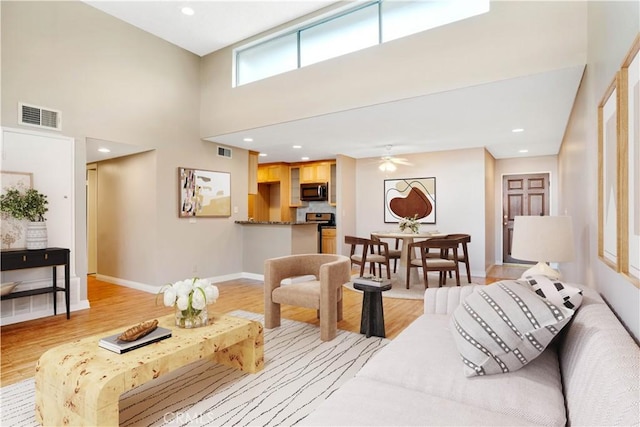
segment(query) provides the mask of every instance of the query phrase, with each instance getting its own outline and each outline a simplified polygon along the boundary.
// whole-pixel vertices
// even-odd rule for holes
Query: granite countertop
[[[280,221],[261,221],[247,220],[245,221],[235,221],[236,224],[247,225],[314,225],[319,222],[302,222]]]

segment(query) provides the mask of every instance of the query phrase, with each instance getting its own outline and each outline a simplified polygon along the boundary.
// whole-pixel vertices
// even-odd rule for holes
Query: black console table
[[[57,303],[56,292],[62,292],[65,294],[66,314],[68,320],[70,317],[70,250],[63,248],[48,248],[40,250],[26,250],[22,249],[14,250],[1,250],[1,271],[15,270],[40,267],[47,267],[51,266],[53,270],[53,283],[51,287],[38,288],[29,290],[12,292],[1,297],[1,300],[11,299],[36,295],[52,293],[53,299],[54,315],[57,315]],[[57,287],[57,266],[64,265],[64,272],[65,288]]]

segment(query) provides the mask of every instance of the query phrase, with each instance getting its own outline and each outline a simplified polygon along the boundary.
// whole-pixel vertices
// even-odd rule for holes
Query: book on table
[[[122,341],[117,338],[122,334],[119,333],[102,338],[99,342],[99,346],[116,353],[124,353],[150,344],[171,337],[171,330],[163,327],[158,327],[148,334],[134,341]]]
[[[370,275],[368,276],[363,276],[354,278],[353,281],[355,283],[364,285],[382,287],[382,286],[391,285],[391,280],[382,278],[375,276]]]

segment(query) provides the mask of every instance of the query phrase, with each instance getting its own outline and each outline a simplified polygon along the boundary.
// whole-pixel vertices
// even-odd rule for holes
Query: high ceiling
[[[217,143],[259,151],[268,155],[260,158],[260,163],[277,161],[296,162],[305,156],[312,160],[333,158],[338,154],[361,158],[476,147],[485,147],[497,158],[554,155],[558,152],[584,68],[578,66],[548,72],[340,112],[223,135],[210,135],[207,139]],[[85,2],[109,14],[194,53],[202,56],[334,3],[326,0],[298,1],[252,1],[238,0],[216,1],[90,1]],[[179,10],[187,5],[194,10],[194,15],[186,16]],[[126,144],[117,144],[116,151],[126,156]],[[107,141],[90,141],[92,145],[106,146]],[[140,147],[131,147],[132,153],[141,151]],[[523,128],[524,132],[514,133],[513,128]],[[102,154],[97,159],[105,159],[108,155]],[[253,138],[252,142],[245,142],[244,138]],[[292,145],[302,145],[294,150]]]

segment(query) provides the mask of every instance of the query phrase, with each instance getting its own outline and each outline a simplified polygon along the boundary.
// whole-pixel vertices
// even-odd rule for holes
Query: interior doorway
[[[515,216],[544,215],[549,215],[549,190],[550,182],[549,173],[538,173],[534,174],[503,175],[503,189],[503,199],[502,203],[503,209],[503,263],[507,263],[530,264],[535,263],[516,259],[511,256],[511,252],[513,232],[513,224]]]

